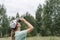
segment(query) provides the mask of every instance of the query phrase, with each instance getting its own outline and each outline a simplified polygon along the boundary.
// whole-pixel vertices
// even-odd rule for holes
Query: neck
[[[20,31],[20,27],[18,27],[16,31]]]

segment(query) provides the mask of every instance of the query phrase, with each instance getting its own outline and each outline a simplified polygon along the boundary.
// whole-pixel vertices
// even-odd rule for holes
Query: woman
[[[26,40],[26,36],[28,32],[29,33],[32,31],[33,27],[30,23],[23,18],[20,18],[20,21],[26,23],[26,24],[28,27],[28,29],[21,31],[20,30],[21,24],[17,21],[15,28],[12,29],[11,34],[11,39],[14,40]]]

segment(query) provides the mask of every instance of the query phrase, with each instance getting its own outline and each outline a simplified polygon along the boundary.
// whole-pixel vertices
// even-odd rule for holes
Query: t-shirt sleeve
[[[26,37],[27,35],[27,30],[23,30],[21,33],[22,37]]]

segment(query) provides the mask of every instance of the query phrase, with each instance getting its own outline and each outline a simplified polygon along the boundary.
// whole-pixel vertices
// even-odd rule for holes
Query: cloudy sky
[[[33,16],[35,16],[35,12],[39,4],[44,4],[45,0],[0,0],[0,4],[4,4],[5,8],[6,8],[7,12],[6,12],[8,16],[15,16],[17,12],[18,12],[20,16],[26,13],[27,12],[28,12]]]

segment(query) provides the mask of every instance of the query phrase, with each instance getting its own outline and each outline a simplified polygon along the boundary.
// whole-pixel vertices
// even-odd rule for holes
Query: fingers
[[[25,19],[24,18],[20,18],[21,21],[23,22]]]

